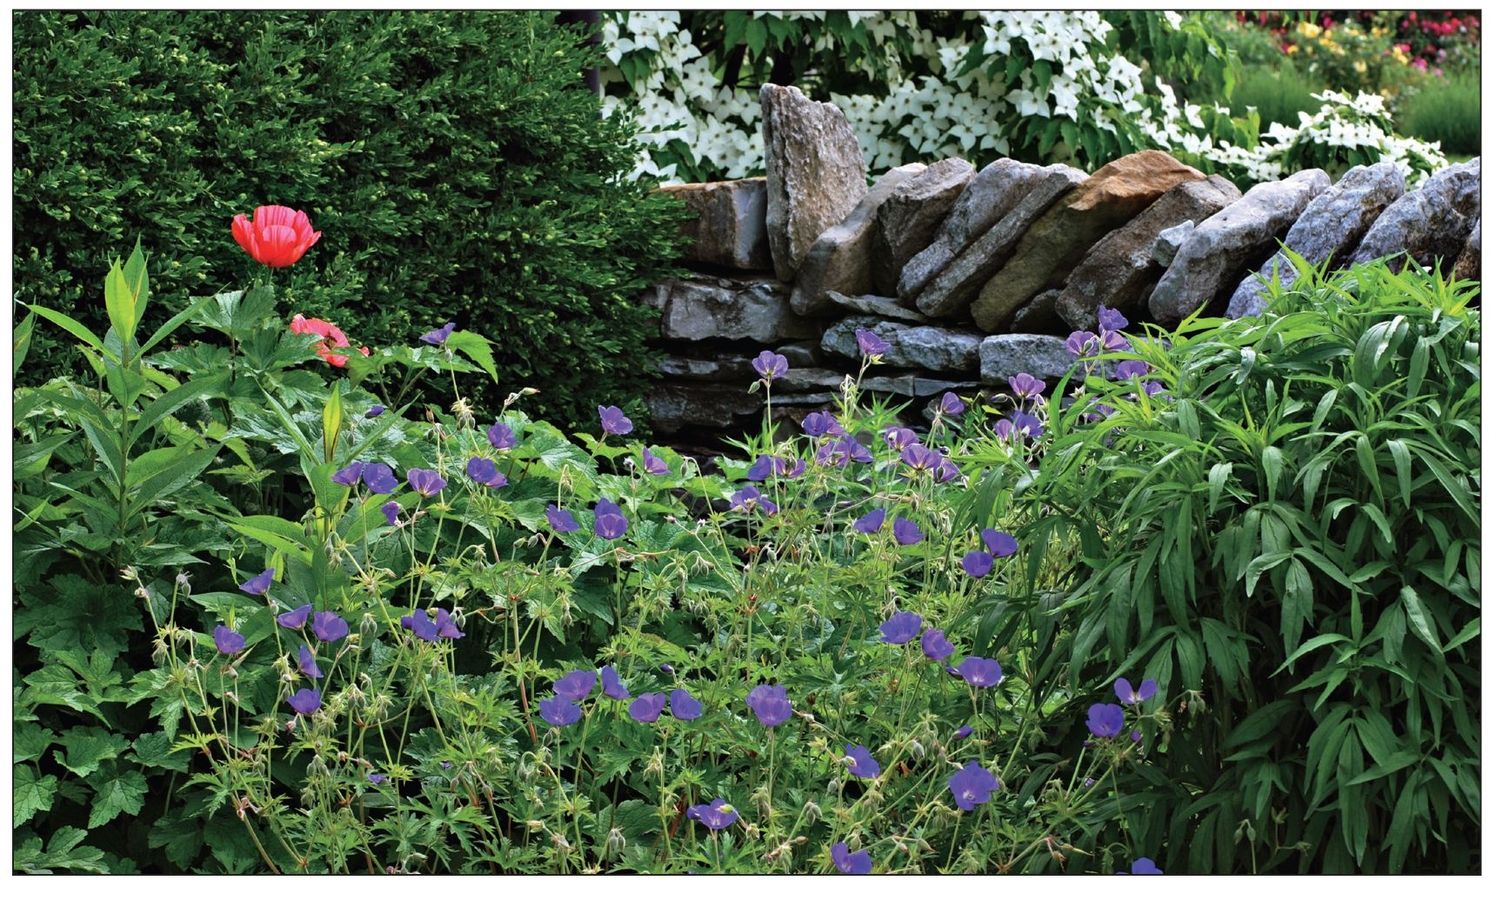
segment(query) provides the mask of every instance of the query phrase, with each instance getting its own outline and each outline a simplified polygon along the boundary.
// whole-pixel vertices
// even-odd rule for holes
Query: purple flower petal
[[[751,366],[764,380],[769,381],[782,377],[787,373],[788,367],[787,358],[774,352],[766,350],[751,362]]]
[[[625,700],[631,697],[628,689],[622,682],[615,668],[610,664],[601,669],[600,674],[603,694],[612,699],[619,700]]]
[[[546,513],[548,523],[557,534],[564,534],[579,530],[579,525],[569,510],[561,509],[553,504],[547,506]]]
[[[568,701],[578,702],[584,699],[589,695],[597,681],[597,674],[590,670],[579,669],[570,672],[557,679],[554,685],[554,691],[557,696]]]
[[[870,752],[865,746],[859,745],[845,744],[845,757],[849,771],[855,776],[861,778],[876,778],[881,771],[881,766],[872,756]]]
[[[738,820],[739,815],[734,808],[727,804],[723,798],[718,797],[709,804],[701,804],[690,806],[687,811],[687,817],[700,822],[710,830],[715,831],[729,827]]]
[[[400,507],[398,503],[393,501],[385,503],[380,509],[390,526],[395,526],[398,522]]]
[[[876,334],[870,330],[859,328],[854,332],[859,349],[864,356],[873,357],[881,356],[889,351],[890,345],[884,341]]]
[[[854,522],[852,526],[856,532],[867,534],[875,533],[882,528],[887,512],[882,508],[876,508]]]
[[[616,406],[599,406],[598,411],[601,427],[605,437],[610,434],[625,435],[629,434],[633,429],[633,422],[625,416],[620,408]]]
[[[440,637],[437,626],[430,618],[426,611],[418,609],[400,619],[401,627],[410,631],[418,638],[424,641],[431,642],[437,641]]]
[[[666,704],[666,697],[661,693],[646,693],[633,700],[629,706],[628,713],[636,721],[642,723],[653,723],[659,718]]]
[[[968,551],[962,558],[962,567],[967,574],[974,578],[980,578],[986,576],[993,568],[993,558],[990,553],[980,550]]]
[[[1046,388],[1046,383],[1026,373],[1021,372],[1008,379],[1014,395],[1023,401],[1038,400]]]
[[[838,842],[832,846],[831,851],[832,861],[840,873],[851,875],[862,875],[871,874],[872,864],[870,852],[866,850],[851,853],[845,842]]]
[[[1098,328],[1104,332],[1112,332],[1119,331],[1128,326],[1129,321],[1120,311],[1101,305],[1098,309]]]
[[[215,646],[220,654],[231,655],[244,650],[246,643],[245,637],[227,626],[220,624],[213,630],[213,638]]]
[[[976,761],[971,761],[948,778],[948,786],[959,809],[970,812],[978,805],[989,801],[993,792],[1002,788],[998,778]]]
[[[420,468],[413,468],[407,471],[407,481],[412,489],[424,497],[432,497],[444,490],[447,484],[446,480],[435,470]]]
[[[665,461],[652,453],[649,447],[644,447],[642,453],[642,461],[645,471],[653,475],[665,475],[669,473],[669,468]]]
[[[936,628],[930,628],[921,637],[921,648],[926,657],[933,661],[941,662],[955,653],[955,648],[947,639],[943,630]]]
[[[594,511],[594,531],[597,536],[607,540],[614,540],[624,535],[627,531],[629,525],[620,508],[616,503],[605,498],[600,500]]]
[[[320,690],[303,688],[287,698],[287,703],[297,715],[310,715],[321,708]]]
[[[792,716],[792,706],[786,696],[786,689],[782,686],[759,685],[749,692],[745,702],[764,727],[773,728],[787,721]]]
[[[914,521],[900,516],[893,522],[893,532],[895,541],[901,546],[910,546],[922,542],[925,538],[923,533]]]
[[[312,632],[321,642],[336,642],[346,637],[350,630],[347,622],[338,614],[324,611],[316,613],[312,620]]]
[[[511,427],[503,423],[497,423],[487,429],[487,437],[493,447],[500,451],[506,451],[513,448],[516,443],[515,433]]]
[[[956,666],[956,672],[971,686],[984,688],[997,686],[1003,680],[1004,676],[1001,666],[996,660],[978,657],[968,657]]]
[[[240,585],[241,591],[253,595],[262,595],[266,593],[274,579],[274,568],[268,568]]]
[[[944,393],[937,408],[940,413],[953,416],[960,415],[965,412],[966,406],[964,402],[956,393],[949,391]]]
[[[312,611],[312,604],[308,603],[297,608],[277,615],[277,624],[284,628],[299,630],[305,625]]]
[[[837,420],[826,410],[808,414],[802,422],[802,429],[809,436],[813,438],[819,438],[829,435],[844,435],[844,430]]]
[[[419,337],[421,341],[435,345],[441,345],[445,343],[455,329],[456,325],[455,322],[448,322],[443,327],[427,332]]]
[[[1120,705],[1098,703],[1089,707],[1087,718],[1087,727],[1094,736],[1101,738],[1113,738],[1120,734],[1125,724],[1125,711]]]
[[[383,463],[370,463],[363,466],[362,477],[363,484],[377,494],[391,494],[399,484],[391,467]]]
[[[331,477],[331,481],[342,486],[353,487],[361,480],[365,463],[361,461],[353,461],[353,462],[334,473]]]
[[[884,643],[899,645],[904,644],[914,639],[919,633],[923,618],[917,613],[905,611],[895,613],[880,625],[879,629],[882,634]]]
[[[677,688],[670,693],[670,708],[672,716],[678,720],[687,721],[699,718],[703,712],[703,705],[690,695],[685,689]]]
[[[582,713],[581,709],[577,704],[560,697],[549,699],[543,699],[539,701],[540,715],[545,721],[555,727],[565,727],[573,724],[580,720]]]
[[[306,644],[300,645],[297,665],[300,672],[312,679],[321,679],[323,674],[317,664],[315,655]]]
[[[466,473],[472,480],[489,488],[498,488],[507,485],[507,479],[505,475],[497,470],[496,464],[491,460],[479,457],[469,458],[466,468]]]

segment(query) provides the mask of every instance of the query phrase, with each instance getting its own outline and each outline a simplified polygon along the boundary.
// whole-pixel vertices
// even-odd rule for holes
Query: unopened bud
[[[802,814],[807,824],[813,825],[822,819],[822,809],[812,800],[807,800],[802,809]]]
[[[181,590],[184,595],[190,596],[191,592],[190,576],[185,572],[180,572],[176,577],[175,581],[177,587]]]
[[[605,842],[604,853],[606,858],[611,859],[622,855],[627,845],[627,840],[621,829],[615,827],[609,831]]]

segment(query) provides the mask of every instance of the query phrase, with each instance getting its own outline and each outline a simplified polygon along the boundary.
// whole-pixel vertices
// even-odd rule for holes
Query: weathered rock
[[[928,371],[952,373],[974,372],[979,367],[979,347],[983,338],[979,334],[931,326],[912,326],[871,317],[856,316],[843,319],[827,329],[822,338],[822,350],[858,362],[862,357],[855,335],[856,329],[869,329],[890,346],[889,351],[881,357],[881,364],[896,368],[921,368]]]
[[[714,353],[702,356],[667,353],[660,358],[659,369],[665,378],[699,381],[750,381],[758,376],[751,363],[756,354],[742,353]],[[808,369],[816,364],[816,356],[809,346],[778,345],[773,347],[775,352],[784,356],[792,369]]]
[[[1421,187],[1406,194],[1390,205],[1372,225],[1350,258],[1351,263],[1360,263],[1390,255],[1405,253],[1424,266],[1431,266],[1436,258],[1448,265],[1458,259],[1480,213],[1480,161],[1478,157],[1465,163],[1445,168],[1427,178]],[[1388,261],[1395,270],[1401,267],[1404,258],[1398,257]]]
[[[976,389],[978,382],[923,377],[913,374],[864,376],[861,388],[866,391],[909,397],[934,396],[948,390],[961,390]],[[835,393],[840,391],[847,373],[818,368],[790,369],[774,383],[775,403],[781,402],[780,392],[794,394],[821,391]]]
[[[1038,334],[1002,334],[985,337],[980,345],[980,377],[987,382],[1006,382],[1008,378],[1022,372],[1037,377],[1059,378],[1067,371],[1077,358],[1068,351],[1063,338]]]
[[[1477,219],[1471,234],[1455,264],[1453,274],[1455,278],[1460,279],[1479,280],[1481,275],[1481,220]]]
[[[1162,231],[1156,240],[1153,252],[1153,259],[1158,266],[1166,268],[1171,264],[1179,249],[1195,228],[1195,220],[1187,220]]]
[[[1316,264],[1329,260],[1332,267],[1339,267],[1384,209],[1404,193],[1404,172],[1397,164],[1383,162],[1369,166],[1357,166],[1349,170],[1327,191],[1312,200],[1284,237],[1284,246]],[[1297,276],[1297,270],[1280,249],[1240,283],[1227,305],[1226,317],[1233,318],[1260,313],[1265,305],[1267,283],[1276,271],[1283,288],[1289,286]]]
[[[1054,303],[1054,311],[1072,328],[1095,330],[1098,306],[1103,305],[1131,314],[1136,313],[1144,291],[1158,281],[1164,270],[1153,260],[1153,250],[1161,232],[1185,220],[1192,224],[1213,215],[1242,196],[1236,186],[1222,177],[1213,176],[1204,180],[1181,182],[1163,194],[1137,216],[1096,243],[1070,273],[1063,290]]]
[[[812,102],[798,88],[766,84],[760,90],[767,184],[766,225],[774,268],[780,280],[791,280],[816,239],[828,228],[843,221],[867,191],[865,162],[857,139],[843,113],[832,104]]]
[[[900,187],[926,170],[924,164],[909,164],[892,169],[882,175],[845,218],[821,234],[801,261],[791,298],[791,307],[800,315],[823,313],[833,307],[825,295],[831,291],[859,295],[872,291],[872,262],[877,225],[877,215],[883,203]]]
[[[1040,171],[1028,190],[1000,219],[949,261],[943,270],[926,284],[914,301],[920,312],[933,317],[945,317],[962,312],[1014,250],[1035,222],[1061,197],[1087,179],[1085,173],[1065,165],[1052,165]]]
[[[684,384],[661,383],[651,386],[645,397],[652,424],[660,433],[671,434],[687,426],[723,429],[735,427],[752,418],[762,409],[763,401],[758,395],[748,393],[746,385]]]
[[[1043,177],[1043,168],[1002,157],[974,175],[954,204],[949,215],[937,230],[934,240],[905,264],[901,272],[896,292],[899,299],[907,304],[912,303],[924,287],[973,241],[981,236],[1023,199]]]
[[[881,316],[909,322],[920,323],[924,322],[924,316],[918,312],[904,307],[895,298],[873,295],[850,296],[835,292],[829,292],[827,298],[847,312]]]
[[[819,329],[816,338],[811,340],[799,341],[778,344],[774,347],[774,351],[784,356],[792,367],[808,367],[820,364],[821,360],[821,353],[819,345]]]
[[[683,224],[683,231],[693,244],[684,254],[685,260],[742,270],[767,271],[774,269],[768,244],[766,221],[767,186],[765,177],[728,181],[685,184],[661,187],[656,191],[680,199],[696,216]]]
[[[1053,308],[1062,291],[1055,289],[1042,292],[1015,312],[1009,329],[1011,333],[1024,334],[1068,335],[1071,329]]]
[[[1237,278],[1253,264],[1259,263],[1274,249],[1276,239],[1288,230],[1313,199],[1330,187],[1329,175],[1319,169],[1308,169],[1283,180],[1256,185],[1234,203],[1197,225],[1157,284],[1149,299],[1149,310],[1155,319],[1173,324],[1233,289]]]
[[[874,242],[872,266],[874,292],[884,295],[896,295],[901,270],[909,260],[932,243],[938,230],[951,211],[956,200],[970,183],[976,172],[971,163],[959,158],[948,158],[935,163],[920,175],[900,186],[880,208]]]
[[[813,337],[820,332],[821,324],[795,315],[788,305],[788,291],[783,284],[768,278],[731,279],[701,275],[693,275],[664,283],[653,288],[655,304],[662,309],[662,337],[668,340],[701,340],[715,338],[734,340],[752,340],[764,345],[780,340]]]

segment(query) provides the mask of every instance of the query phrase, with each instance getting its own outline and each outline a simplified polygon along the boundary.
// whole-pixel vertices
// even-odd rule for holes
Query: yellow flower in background
[[[1286,53],[1290,54],[1294,54],[1298,49],[1297,45],[1293,44],[1288,44],[1285,49]]]
[[[1310,38],[1314,38],[1319,36],[1323,30],[1318,26],[1309,22],[1302,21],[1298,23],[1298,32],[1303,35]]]
[[[1353,65],[1354,70],[1358,73],[1363,74],[1367,72],[1367,66],[1365,62],[1360,60],[1356,60]]]

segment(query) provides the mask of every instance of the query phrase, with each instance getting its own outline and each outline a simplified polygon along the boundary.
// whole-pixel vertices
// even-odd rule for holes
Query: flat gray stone
[[[713,353],[709,350],[701,355],[669,353],[662,356],[659,363],[659,370],[664,377],[672,379],[712,382],[739,381],[751,381],[758,376],[751,363],[757,354],[737,353]],[[792,369],[808,368],[814,366],[816,357],[809,347],[781,345],[773,347],[774,351],[784,356]]]
[[[1222,177],[1213,176],[1202,180],[1186,181],[1175,185],[1127,223],[1107,234],[1089,250],[1069,274],[1062,292],[1053,302],[1054,311],[1073,329],[1096,329],[1098,305],[1105,305],[1129,315],[1138,313],[1144,292],[1155,284],[1164,272],[1152,257],[1160,233],[1182,222],[1196,223],[1210,217],[1243,196],[1234,184]]]
[[[773,267],[768,241],[766,220],[767,178],[757,177],[728,181],[674,185],[658,188],[656,192],[681,200],[695,215],[682,226],[683,233],[690,239],[691,246],[684,254],[685,260],[717,266],[754,271],[771,271]]]
[[[692,384],[661,383],[652,385],[644,396],[653,427],[661,433],[672,434],[687,426],[717,429],[728,429],[740,426],[757,416],[763,408],[762,396],[747,393],[746,385]]]
[[[1406,194],[1388,206],[1372,225],[1350,258],[1351,263],[1361,263],[1389,255],[1406,254],[1421,265],[1431,266],[1436,258],[1448,267],[1459,257],[1480,215],[1480,161],[1478,157],[1465,163],[1445,168],[1428,177],[1421,187]],[[1400,269],[1404,259],[1397,257],[1389,261],[1393,269]]]
[[[956,200],[965,190],[976,173],[971,163],[959,158],[948,158],[935,163],[920,175],[899,187],[880,208],[872,261],[873,291],[883,295],[896,295],[900,275],[904,267],[914,256],[934,242],[936,234],[951,212]]]
[[[867,191],[866,166],[859,144],[844,114],[835,105],[810,101],[798,88],[766,84],[760,90],[767,185],[766,226],[776,275],[782,280],[792,280],[816,239],[827,229],[845,219]]]
[[[831,290],[852,296],[872,292],[872,263],[877,225],[877,215],[884,202],[900,187],[926,170],[924,164],[912,164],[894,168],[883,174],[844,219],[826,230],[817,238],[799,266],[791,299],[791,307],[802,316],[824,313],[835,308],[826,296]]]
[[[918,312],[904,307],[895,298],[873,295],[850,296],[835,292],[830,292],[828,298],[846,312],[881,316],[914,323],[924,323],[924,316]]]
[[[1357,166],[1349,170],[1327,191],[1312,200],[1284,238],[1284,246],[1315,264],[1329,261],[1331,268],[1338,267],[1384,210],[1404,193],[1405,180],[1403,170],[1393,162],[1383,162],[1368,166]],[[1226,317],[1233,318],[1257,314],[1266,306],[1267,281],[1276,273],[1283,287],[1289,287],[1297,276],[1297,270],[1280,249],[1240,283],[1227,305]]]
[[[1171,264],[1179,249],[1195,228],[1195,220],[1186,220],[1160,232],[1153,250],[1153,259],[1158,266],[1166,268]]]
[[[981,236],[1017,204],[1042,179],[1043,169],[1039,166],[1001,157],[974,175],[953,205],[950,213],[938,229],[932,242],[908,261],[901,271],[896,292],[899,300],[911,305],[922,289],[973,241]]]
[[[1029,374],[1037,378],[1061,378],[1077,358],[1068,351],[1063,338],[1047,335],[1010,333],[985,337],[980,344],[980,376],[985,383],[1003,382],[1020,372]]]
[[[788,290],[783,284],[768,278],[726,278],[701,275],[690,275],[653,287],[654,303],[662,310],[662,337],[667,340],[697,341],[706,339],[749,340],[762,344],[769,344],[782,340],[814,337],[820,333],[822,324],[795,315],[788,305]]]
[[[1086,173],[1065,165],[1052,165],[1039,171],[1027,191],[1001,218],[957,255],[926,284],[915,300],[918,310],[931,317],[945,317],[962,313],[1004,263],[1028,230],[1051,205],[1086,179]]]
[[[917,368],[939,373],[975,373],[979,366],[979,348],[982,338],[980,334],[932,326],[911,326],[867,316],[847,317],[828,328],[822,338],[822,350],[855,362],[862,358],[855,334],[856,329],[870,329],[891,347],[881,358],[880,365],[896,368]]]
[[[1197,225],[1165,272],[1147,301],[1152,316],[1161,322],[1176,323],[1207,303],[1213,304],[1234,289],[1239,277],[1252,265],[1261,263],[1314,198],[1327,191],[1331,183],[1327,174],[1320,169],[1308,169],[1279,181],[1257,184],[1235,202]]]

